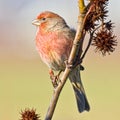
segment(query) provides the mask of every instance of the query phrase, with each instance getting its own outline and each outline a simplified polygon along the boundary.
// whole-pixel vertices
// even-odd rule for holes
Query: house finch
[[[37,17],[32,23],[37,26],[36,41],[36,46],[41,58],[44,63],[46,63],[49,68],[50,68],[52,74],[52,71],[64,71],[65,67],[65,61],[68,59],[72,46],[75,35],[75,30],[71,29],[66,23],[64,19],[60,16],[52,12],[46,11],[41,13],[37,16]],[[90,108],[85,93],[81,80],[80,75],[80,66],[78,66],[70,73],[69,78],[72,84],[73,88],[74,89],[78,107],[79,112],[83,112],[85,110],[89,111]]]

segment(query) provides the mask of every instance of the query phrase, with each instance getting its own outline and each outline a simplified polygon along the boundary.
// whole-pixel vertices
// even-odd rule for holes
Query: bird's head
[[[45,11],[45,12],[40,13],[35,20],[32,21],[32,24],[40,28],[41,29],[47,30],[51,30],[52,28],[56,29],[54,28],[59,29],[61,27],[65,26],[66,24],[63,18],[57,14],[49,11]]]

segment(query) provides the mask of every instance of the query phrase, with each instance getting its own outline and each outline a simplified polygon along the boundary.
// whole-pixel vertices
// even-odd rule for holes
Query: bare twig
[[[82,57],[80,58],[82,61],[85,56],[90,46],[92,41],[93,35],[94,32],[93,32],[89,34],[91,35],[90,36],[88,44],[83,54],[82,53]]]
[[[98,26],[98,27],[91,32],[92,31],[89,31],[90,33],[89,32],[90,36],[87,47],[86,48],[80,59],[81,59],[81,62],[83,60],[87,52],[90,47],[91,43],[92,43],[93,35],[97,29],[98,29],[102,26]]]
[[[94,40],[94,46],[105,55],[107,51],[109,53],[114,51],[114,46],[118,45],[117,44],[115,37],[112,33],[112,23],[109,22],[105,23],[104,21],[104,20],[107,16],[107,12],[106,8],[108,0],[102,0],[104,1],[96,0],[91,0],[86,7],[83,0],[78,0],[79,11],[78,20],[78,24],[75,39],[74,38],[72,49],[69,58],[67,62],[66,68],[60,81],[58,85],[54,90],[53,96],[49,107],[46,116],[45,120],[51,120],[57,103],[60,93],[71,71],[79,64],[81,64],[87,52],[90,47],[92,40]],[[84,39],[86,34],[86,30],[88,32],[89,30],[90,37],[88,43],[88,44],[85,50],[82,55],[82,50]],[[104,23],[105,25],[101,31],[96,34],[96,38],[93,39],[95,31],[101,27],[102,24],[103,27]],[[95,23],[100,21],[103,23],[100,25],[96,25]],[[104,39],[104,43],[103,41]]]
[[[56,106],[60,93],[64,85],[71,70],[71,69],[66,68],[61,79],[61,83],[60,81],[56,89],[54,89],[53,95],[51,101],[51,102],[48,109],[45,119],[46,120],[51,120]]]
[[[71,64],[72,65],[75,61],[77,57],[78,53],[78,52],[81,54],[79,54],[81,57],[82,52],[83,36],[84,22],[83,22],[85,14],[85,9],[84,0],[78,0],[78,2],[80,13],[78,17],[78,25],[76,34],[73,44],[71,52],[68,60],[68,64]],[[69,75],[72,70],[73,69],[71,69],[67,67],[66,68],[62,76],[61,81],[62,82],[59,82],[58,86],[54,90],[53,96],[49,107],[46,115],[45,120],[51,120],[56,106],[60,93]],[[80,53],[79,51],[80,50]]]

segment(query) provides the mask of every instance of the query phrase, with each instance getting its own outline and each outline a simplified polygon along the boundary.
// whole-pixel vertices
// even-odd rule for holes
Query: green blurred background
[[[37,113],[40,114],[41,118],[44,119],[51,97],[52,97],[53,89],[49,78],[47,66],[42,63],[38,54],[35,47],[35,39],[36,27],[32,26],[31,22],[39,12],[46,10],[50,10],[55,12],[63,16],[70,26],[76,28],[77,22],[77,15],[78,11],[77,6],[77,1],[69,0],[63,1],[65,0],[58,1],[54,0],[50,2],[47,0],[36,1],[28,0],[24,1],[24,0],[19,1],[15,0],[8,1],[6,0],[0,0],[0,120],[15,120],[20,119],[20,111],[26,108],[35,108]],[[75,99],[73,90],[68,80],[60,96],[53,118],[55,120],[97,120],[120,120],[120,58],[119,29],[120,25],[119,6],[120,1],[110,1],[109,8],[109,19],[112,19],[113,22],[115,22],[115,26],[114,31],[117,36],[118,41],[118,45],[114,53],[105,57],[104,57],[98,53],[95,53],[93,47],[90,49],[83,63],[85,71],[81,72],[83,81],[87,96],[91,106],[91,111],[80,114],[78,113]]]

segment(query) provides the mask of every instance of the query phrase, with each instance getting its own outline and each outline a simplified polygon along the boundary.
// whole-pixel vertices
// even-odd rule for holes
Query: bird
[[[64,71],[66,66],[65,61],[68,60],[72,47],[74,38],[76,33],[76,31],[68,26],[65,20],[61,16],[56,13],[49,11],[44,11],[37,15],[37,17],[31,23],[37,27],[37,30],[35,38],[35,42],[37,50],[40,56],[42,61],[49,67],[49,73],[53,75],[53,71]],[[78,110],[80,113],[84,111],[88,111],[90,110],[90,106],[88,102],[84,88],[81,80],[80,73],[80,65],[78,65],[69,75],[70,83],[71,81],[72,85],[75,95],[78,108]]]

